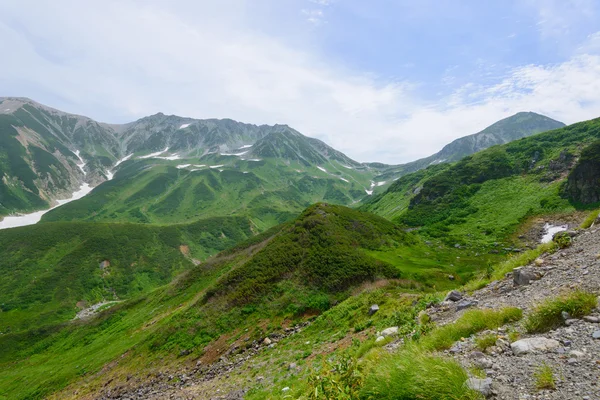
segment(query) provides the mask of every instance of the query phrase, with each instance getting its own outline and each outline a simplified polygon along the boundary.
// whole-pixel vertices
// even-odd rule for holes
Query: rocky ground
[[[599,310],[595,309],[593,314],[582,319],[571,319],[565,314],[567,326],[543,334],[531,335],[525,334],[519,323],[501,328],[493,332],[482,332],[478,337],[493,334],[499,337],[495,345],[486,349],[485,353],[478,350],[473,337],[457,343],[446,353],[457,359],[470,371],[478,370],[480,375],[471,380],[471,385],[476,386],[491,399],[600,399],[600,322]],[[433,320],[443,324],[455,320],[461,313],[457,308],[465,309],[474,307],[498,309],[509,306],[521,308],[526,315],[539,302],[570,290],[581,289],[597,293],[600,286],[600,229],[591,228],[580,232],[573,237],[573,246],[551,255],[544,255],[530,265],[516,270],[501,281],[496,281],[470,295],[454,293],[456,301],[448,300],[428,311]],[[552,370],[556,384],[556,390],[537,390],[535,374],[545,365]],[[509,332],[520,335],[517,341],[510,343]]]

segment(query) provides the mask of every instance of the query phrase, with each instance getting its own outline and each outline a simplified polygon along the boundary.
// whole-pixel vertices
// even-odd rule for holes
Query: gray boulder
[[[512,343],[510,345],[514,355],[521,355],[530,353],[535,352],[545,352],[556,349],[560,346],[560,343],[556,340],[543,337],[531,337],[533,338],[522,339]]]
[[[492,393],[492,387],[491,389],[492,382],[492,378],[479,379],[481,378],[469,378],[466,382],[467,386],[471,389],[479,392],[485,397],[489,397]]]
[[[455,290],[451,290],[446,296],[444,300],[445,301],[451,301],[455,302],[460,300],[462,299],[462,295],[459,291]]]
[[[514,269],[512,273],[513,277],[513,281],[515,285],[528,285],[532,281],[541,279],[541,273],[537,272],[530,268],[520,267],[515,269]]]

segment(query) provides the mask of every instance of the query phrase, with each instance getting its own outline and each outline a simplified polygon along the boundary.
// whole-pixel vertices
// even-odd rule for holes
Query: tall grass
[[[536,306],[526,319],[524,325],[525,329],[530,333],[535,333],[546,332],[559,327],[564,323],[562,316],[563,311],[567,312],[571,317],[578,318],[582,317],[590,313],[596,307],[597,303],[596,295],[583,291],[576,291],[564,294],[557,298],[547,300]]]
[[[368,376],[360,393],[360,399],[377,399],[402,400],[425,399],[452,400],[460,399],[473,400],[480,398],[478,393],[468,388],[464,382],[469,378],[467,373],[455,360],[432,355],[413,348],[404,350],[394,355],[387,355],[378,360],[376,368]]]
[[[465,313],[455,322],[438,328],[434,330],[428,335],[423,337],[419,344],[423,349],[432,351],[449,349],[454,343],[462,338],[487,329],[494,329],[505,324],[518,321],[522,318],[522,310],[515,308],[506,308],[498,311],[486,310],[472,310]]]
[[[591,227],[600,214],[600,209],[591,212],[582,223],[580,227],[582,229],[586,229]]]

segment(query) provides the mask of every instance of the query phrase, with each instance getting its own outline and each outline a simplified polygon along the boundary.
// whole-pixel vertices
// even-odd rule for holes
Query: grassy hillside
[[[440,151],[432,155],[415,161],[400,165],[388,167],[376,180],[387,180],[423,169],[436,164],[456,162],[463,158],[493,146],[503,144],[539,133],[564,127],[563,123],[533,112],[521,112],[497,122],[477,133],[459,138],[443,147]]]
[[[0,230],[0,272],[3,278],[0,283],[0,332],[4,333],[21,331],[72,319],[78,310],[103,301],[122,300],[133,298],[171,281],[176,275],[193,266],[192,257],[203,259],[251,236],[253,228],[247,219],[230,217],[208,219],[192,224],[167,227],[155,227],[131,224],[77,223],[54,223],[4,230]]]
[[[117,385],[125,375],[141,376],[156,369],[191,362],[212,353],[213,343],[230,343],[247,336],[245,347],[269,333],[281,330],[282,326],[324,312],[369,285],[390,285],[399,293],[425,293],[456,284],[446,278],[452,272],[460,282],[489,261],[466,252],[425,243],[385,219],[340,206],[318,204],[308,208],[295,220],[279,226],[223,252],[188,270],[169,284],[103,311],[96,319],[0,335],[0,348],[6,349],[0,357],[0,398],[38,398],[79,379],[78,390],[100,390],[104,382],[113,376]],[[412,314],[411,299],[377,293],[379,304],[398,304],[397,312],[384,311],[370,322],[362,317],[336,319],[337,329],[362,330],[409,318],[399,312]],[[159,250],[175,260],[180,259],[177,247],[182,241],[196,247],[190,229],[172,228],[168,238],[180,236],[180,240],[171,240]],[[284,354],[274,352],[268,357],[301,357],[305,344],[298,342]],[[319,346],[326,346],[328,342],[317,329],[310,334]],[[153,246],[160,246],[161,227],[142,227],[158,235]],[[44,229],[59,229],[60,223],[40,225]],[[97,261],[105,257],[99,252],[90,269],[98,268]],[[374,300],[367,295],[354,306]],[[118,359],[119,363],[107,368],[101,368]],[[124,281],[123,288],[136,289]],[[420,273],[428,275],[430,280],[420,278]],[[154,273],[159,274],[161,270],[157,265]],[[138,224],[122,226],[139,228]],[[89,224],[69,224],[75,227]],[[37,257],[43,258],[41,250]]]
[[[600,118],[522,139],[500,146],[496,146],[468,157],[452,165],[436,166],[404,177],[397,181],[384,193],[362,206],[363,210],[371,211],[409,227],[419,227],[421,232],[431,237],[443,239],[448,244],[454,243],[490,246],[497,241],[508,241],[519,225],[531,216],[570,212],[578,208],[595,207],[594,203],[585,205],[563,194],[562,186],[583,149],[600,137]]]
[[[241,159],[236,156],[210,154],[203,157],[173,161],[154,159],[126,161],[113,180],[102,184],[85,197],[56,209],[44,215],[43,221],[77,220],[94,221],[112,221],[163,224],[197,220],[211,216],[226,216],[235,215],[248,216],[262,230],[291,219],[309,205],[319,201],[348,205],[359,201],[368,194],[364,191],[370,187],[371,172],[344,168],[336,161],[321,160],[323,164],[314,166],[303,159],[266,158],[262,159]]]

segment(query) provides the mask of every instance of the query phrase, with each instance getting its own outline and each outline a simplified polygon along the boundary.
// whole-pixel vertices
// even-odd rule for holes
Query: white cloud
[[[7,0],[0,5],[0,52],[6,56],[0,66],[0,87],[20,92],[5,94],[56,99],[49,105],[103,120],[119,115],[122,120],[130,120],[160,111],[199,118],[231,118],[250,123],[285,123],[308,135],[318,137],[357,160],[400,163],[431,154],[451,140],[480,130],[499,119],[519,111],[532,110],[568,122],[600,116],[600,57],[592,51],[596,38],[592,37],[571,60],[557,65],[531,65],[514,69],[500,82],[490,86],[466,85],[436,104],[426,103],[419,94],[419,85],[411,82],[383,82],[376,76],[349,70],[311,52],[309,48],[291,47],[280,39],[261,34],[248,23],[247,4],[244,0],[217,2],[178,2],[178,8],[170,7],[170,3],[139,1],[124,2],[115,0],[85,2],[57,0],[50,3]]]

